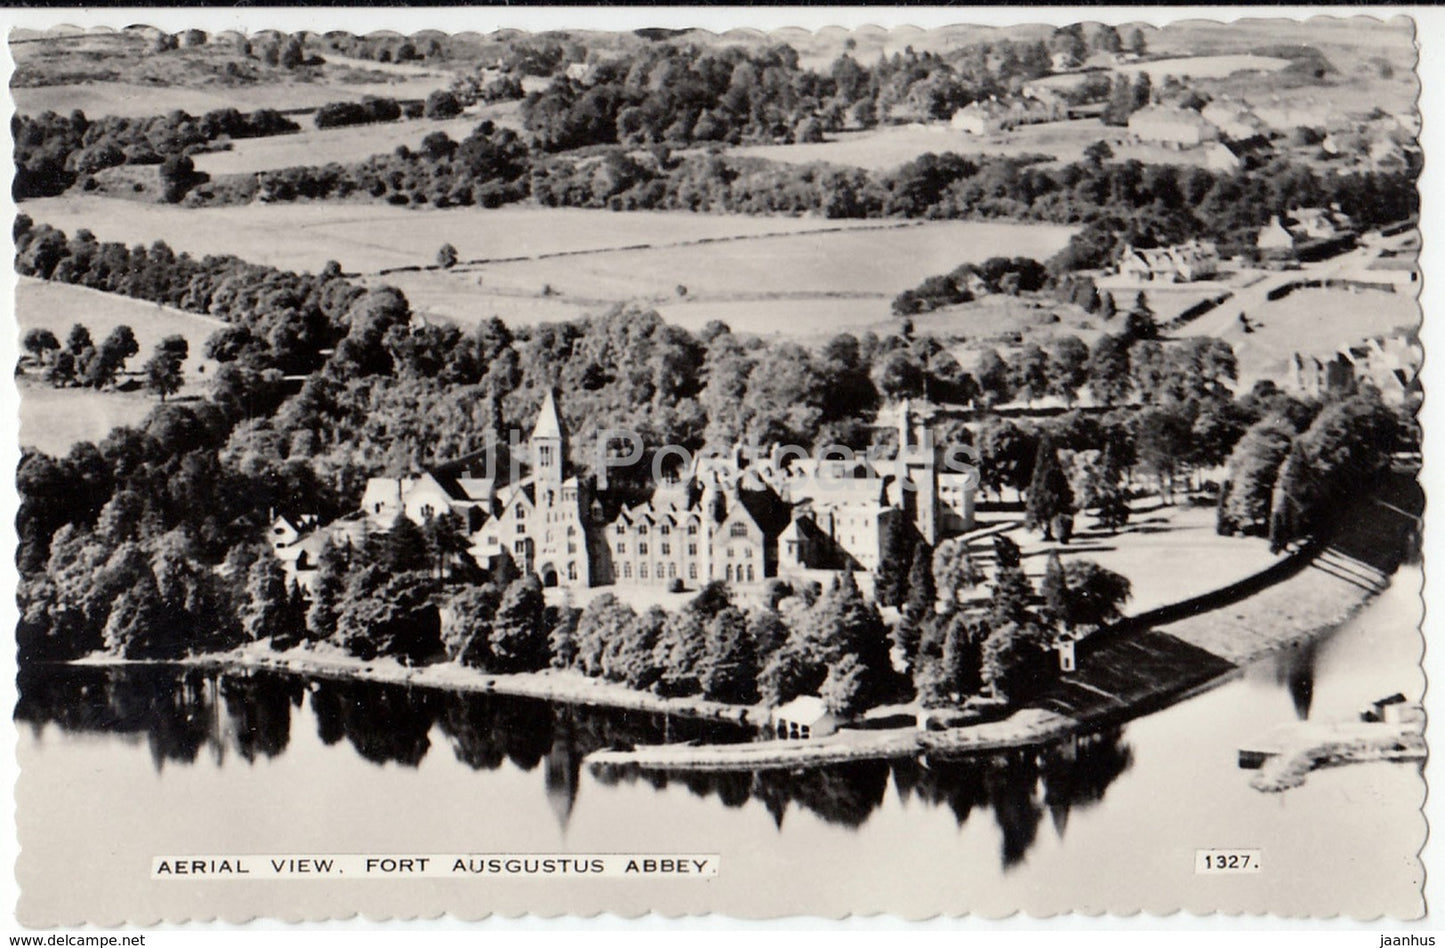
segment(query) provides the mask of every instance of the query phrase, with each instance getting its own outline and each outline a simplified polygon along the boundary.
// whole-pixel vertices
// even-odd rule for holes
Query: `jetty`
[[[1338,722],[1301,722],[1274,729],[1239,750],[1239,764],[1242,768],[1257,769],[1258,773],[1251,779],[1251,786],[1263,792],[1277,793],[1302,785],[1310,772],[1323,767],[1375,761],[1423,761],[1427,751],[1420,722]]]

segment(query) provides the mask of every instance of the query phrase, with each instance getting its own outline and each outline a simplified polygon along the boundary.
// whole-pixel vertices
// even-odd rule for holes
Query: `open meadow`
[[[536,322],[538,311],[532,301],[541,300],[553,318],[599,310],[615,303],[634,301],[657,308],[669,320],[693,329],[719,318],[738,331],[805,337],[888,325],[892,296],[930,276],[996,255],[1049,258],[1066,244],[1073,229],[1062,226],[950,221],[851,229],[592,253],[457,267],[453,270],[389,275],[379,279],[402,288],[417,310],[468,325],[493,314],[510,323]]]
[[[37,223],[48,223],[71,233],[89,227],[98,239],[147,244],[164,239],[178,254],[233,254],[247,260],[296,271],[318,271],[330,260],[336,260],[349,272],[375,273],[386,268],[435,265],[437,250],[446,242],[456,247],[461,260],[492,260],[764,235],[878,226],[870,221],[833,221],[821,218],[697,214],[689,212],[613,212],[608,210],[519,207],[488,209],[478,207],[414,210],[373,203],[296,203],[196,209],[69,194],[62,197],[27,200],[19,208]]]
[[[63,342],[76,322],[85,325],[98,343],[118,325],[130,325],[141,351],[129,359],[120,383],[140,382],[138,374],[163,336],[182,334],[188,341],[190,353],[182,368],[187,381],[178,398],[202,391],[217,365],[202,355],[206,339],[225,323],[220,320],[78,286],[21,278],[16,289],[15,314],[20,333],[32,328],[48,328]],[[157,402],[157,397],[143,391],[96,391],[78,388],[55,389],[34,375],[21,376],[20,444],[55,454],[65,454],[76,441],[101,439],[114,425],[139,423]]]
[[[1418,327],[1421,319],[1420,306],[1413,295],[1372,290],[1351,291],[1337,288],[1297,290],[1285,297],[1249,312],[1253,332],[1246,333],[1237,325],[1220,335],[1234,347],[1238,359],[1241,382],[1244,386],[1261,377],[1279,377],[1290,357],[1296,352],[1327,358],[1342,347],[1360,342],[1370,335],[1387,334],[1396,329]]]
[[[99,31],[88,33],[38,35],[11,38],[9,47],[17,65],[11,89],[17,113],[36,113],[51,109],[64,115],[78,108],[92,118],[106,115],[149,116],[180,109],[195,114],[231,106],[246,111],[262,108],[285,110],[311,109],[336,100],[360,100],[365,94],[417,100],[450,83],[449,71],[417,67],[391,67],[345,59],[293,70],[264,65],[229,42],[213,39],[205,45],[152,53],[149,36],[141,31]]]
[[[520,128],[517,103],[511,102],[479,107],[453,119],[420,119],[316,130],[306,118],[301,121],[304,130],[294,134],[245,139],[233,142],[229,150],[198,154],[193,159],[197,171],[212,175],[248,173],[292,167],[357,162],[377,154],[390,153],[402,145],[416,151],[425,137],[435,132],[445,133],[456,143],[465,138],[483,121],[490,120],[499,125]]]
[[[946,122],[885,126],[869,130],[839,133],[826,142],[751,146],[731,150],[732,154],[800,164],[823,162],[880,170],[892,169],[923,154],[953,152],[964,155],[1046,155],[1063,164],[1081,160],[1087,146],[1100,141],[1107,143],[1118,161],[1137,160],[1146,164],[1204,165],[1207,156],[1201,149],[1181,150],[1133,142],[1123,128],[1106,126],[1096,119],[1090,118],[1028,125],[1000,133],[980,136],[951,128]]]

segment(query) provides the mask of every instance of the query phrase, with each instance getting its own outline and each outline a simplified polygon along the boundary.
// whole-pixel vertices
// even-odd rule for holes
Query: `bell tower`
[[[563,473],[566,437],[556,406],[553,392],[548,390],[529,441],[535,480],[538,486],[559,487],[563,480]]]

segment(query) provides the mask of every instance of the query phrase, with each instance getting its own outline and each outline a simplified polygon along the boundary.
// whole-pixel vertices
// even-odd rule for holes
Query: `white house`
[[[846,721],[828,710],[822,698],[811,695],[803,695],[772,710],[770,717],[771,729],[778,739],[808,739],[826,736],[835,732]]]

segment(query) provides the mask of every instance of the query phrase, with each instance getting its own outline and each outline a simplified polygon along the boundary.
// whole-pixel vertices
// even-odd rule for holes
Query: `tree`
[[[711,700],[742,704],[754,704],[757,700],[758,657],[755,644],[751,638],[746,614],[735,607],[730,607],[718,613],[708,625],[704,653],[701,664],[700,683],[704,696]]]
[[[665,695],[684,695],[697,693],[701,688],[699,674],[705,654],[708,630],[714,618],[731,607],[730,603],[716,609],[696,607],[701,595],[688,606],[667,616],[651,655],[651,661],[657,672],[656,690]]]
[[[848,654],[829,669],[820,691],[825,706],[830,713],[846,718],[854,717],[869,707],[870,692],[869,683],[870,673],[855,654]]]
[[[93,342],[89,330],[83,325],[75,322],[68,334],[66,344],[66,350],[71,354],[78,357],[87,350],[93,348]]]
[[[1142,32],[1139,28],[1134,28],[1129,32],[1126,42],[1128,51],[1137,56],[1144,56],[1147,52],[1147,46],[1145,38]]]
[[[1047,353],[1038,345],[1031,343],[1023,348],[1012,368],[1013,374],[1012,382],[1017,394],[1024,396],[1031,405],[1034,400],[1048,394],[1050,388],[1049,377],[1049,361]]]
[[[1034,463],[1033,474],[1028,491],[1026,509],[1026,528],[1031,529],[1041,529],[1045,540],[1053,540],[1053,522],[1055,517],[1073,512],[1074,498],[1050,436],[1046,432],[1040,439]]]
[[[60,348],[59,340],[51,330],[42,328],[32,328],[25,333],[22,344],[24,348],[38,362],[44,363],[50,358],[51,354],[57,352]]]
[[[995,626],[1007,623],[1025,624],[1036,621],[1032,608],[1034,596],[1034,589],[1026,574],[1017,566],[1001,566],[995,569],[988,614],[990,623]]]
[[[380,539],[380,564],[391,574],[430,569],[431,563],[426,536],[418,525],[403,512],[398,514],[392,526]]]
[[[1023,428],[1008,420],[992,419],[984,424],[979,441],[981,475],[985,484],[1000,496],[1003,486],[1012,487],[1019,495],[1030,482],[1037,452],[1038,440],[1034,432]]]
[[[912,524],[906,517],[897,512],[884,523],[882,545],[878,567],[875,573],[874,594],[879,604],[886,606],[901,606],[908,594],[909,573],[914,546],[919,542]]]
[[[1062,398],[1067,405],[1072,406],[1077,397],[1078,391],[1089,377],[1090,350],[1077,336],[1065,336],[1055,340],[1049,351],[1047,368],[1049,393]]]
[[[1099,338],[1090,354],[1087,368],[1088,386],[1095,401],[1100,405],[1113,406],[1121,404],[1128,396],[1132,386],[1129,350],[1130,340],[1127,336],[1106,334]]]
[[[932,571],[937,598],[948,607],[956,605],[962,593],[979,585],[985,579],[982,570],[977,567],[972,558],[967,542],[960,538],[942,541],[933,554]]]
[[[576,644],[576,667],[585,674],[592,676],[601,676],[604,672],[602,658],[608,643],[624,635],[628,625],[635,620],[636,616],[633,610],[610,593],[605,593],[593,599],[582,612],[577,625],[575,640]]]
[[[299,639],[303,629],[288,627],[290,618],[290,602],[284,569],[274,556],[264,555],[257,558],[248,575],[246,586],[247,598],[242,610],[242,631],[250,641],[259,641],[276,636]]]
[[[995,627],[983,644],[981,659],[981,677],[996,697],[1016,704],[1039,692],[1051,678],[1054,666],[1049,660],[1050,640],[1046,629],[1035,623],[1020,624],[1009,622]]]
[[[447,90],[436,90],[429,94],[424,106],[424,114],[426,118],[440,119],[453,118],[462,111],[462,104],[454,93]]]
[[[159,395],[163,403],[169,395],[178,392],[184,382],[182,365],[188,354],[188,344],[185,338],[179,335],[173,335],[163,338],[144,367],[147,388]]]
[[[316,573],[312,580],[311,593],[311,602],[306,618],[306,634],[311,641],[323,641],[335,634],[338,603],[345,587],[349,561],[346,551],[326,540],[318,553]]]
[[[1104,140],[1098,140],[1085,147],[1083,156],[1087,162],[1097,168],[1101,166],[1115,156],[1112,149]]]
[[[506,588],[495,615],[490,640],[490,648],[493,668],[500,672],[534,671],[546,666],[548,659],[548,643],[546,630],[543,625],[543,596],[541,582],[534,574],[515,581]]]
[[[1057,550],[1051,550],[1046,561],[1045,572],[1040,587],[1040,592],[1044,601],[1044,615],[1053,623],[1063,623],[1068,613],[1068,592],[1062,562]]]
[[[1191,449],[1192,428],[1188,417],[1178,405],[1167,404],[1163,406],[1145,408],[1136,413],[1134,420],[1135,441],[1141,466],[1155,477],[1161,500],[1165,503],[1173,503],[1174,478]]]
[[[490,641],[492,632],[492,621],[501,599],[496,587],[489,585],[465,587],[452,596],[448,604],[450,619],[443,630],[443,644],[449,659],[464,665],[485,669],[491,667]]]
[[[1281,466],[1288,454],[1296,433],[1291,425],[1281,419],[1270,417],[1250,427],[1236,445],[1226,465],[1226,477],[1218,499],[1217,531],[1227,536],[1237,532],[1256,535],[1264,532],[1270,522],[1272,494]]]
[[[1137,295],[1132,308],[1126,317],[1125,335],[1132,340],[1150,340],[1157,339],[1159,335],[1159,327],[1154,312],[1150,307],[1144,292],[1140,291]]]
[[[1008,402],[1014,397],[1011,370],[996,350],[989,348],[981,354],[975,375],[986,404],[990,407]]]
[[[1097,628],[1121,618],[1123,605],[1132,595],[1132,585],[1125,576],[1105,568],[1093,561],[1074,559],[1064,565],[1061,576],[1062,584],[1061,596],[1058,604],[1050,603],[1050,615],[1069,629]]]
[[[437,264],[444,269],[449,269],[455,266],[458,261],[458,253],[455,247],[449,243],[444,243],[438,251],[437,256]]]
[[[902,606],[904,613],[917,622],[934,611],[938,598],[932,569],[933,551],[927,543],[921,541],[915,544],[912,554],[912,561],[908,575],[906,596]]]
[[[548,634],[548,645],[551,658],[550,662],[551,668],[564,669],[572,667],[576,657],[576,638],[577,628],[583,611],[571,605],[562,605],[558,610]]]

